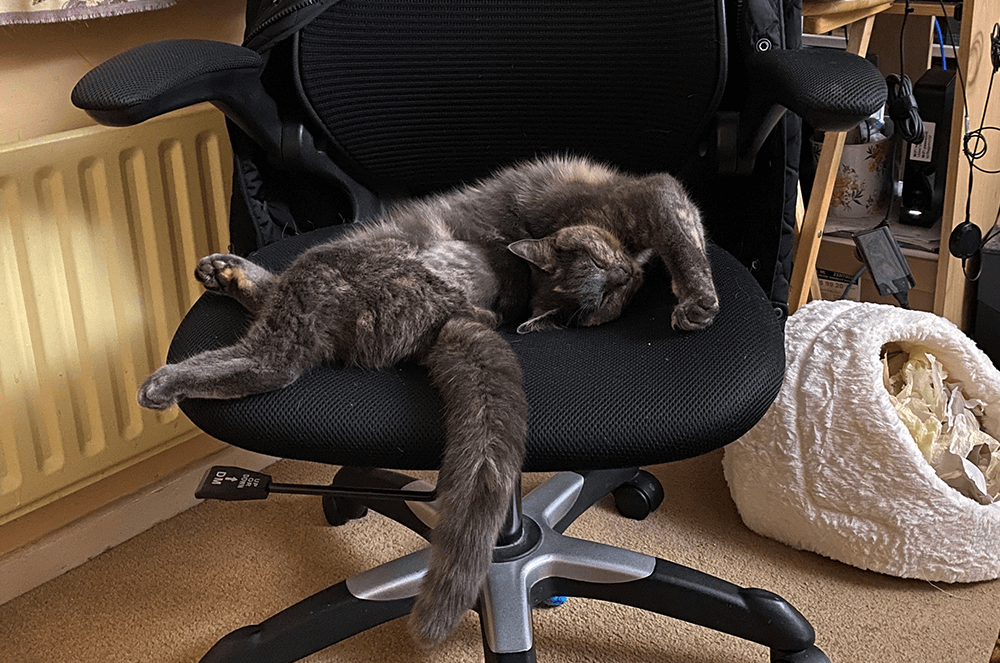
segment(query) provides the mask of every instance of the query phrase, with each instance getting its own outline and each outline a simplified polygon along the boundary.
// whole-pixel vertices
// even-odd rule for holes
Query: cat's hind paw
[[[176,389],[174,375],[169,365],[156,370],[141,386],[137,395],[137,400],[141,407],[156,410],[164,410],[178,403],[183,395]]]
[[[717,297],[713,295],[680,302],[675,306],[671,316],[671,323],[673,328],[688,331],[698,330],[707,327],[714,319],[719,309],[719,302]]]
[[[234,296],[253,289],[254,285],[253,279],[250,274],[255,266],[244,258],[229,254],[214,254],[201,259],[195,269],[195,277],[207,290],[227,295]]]

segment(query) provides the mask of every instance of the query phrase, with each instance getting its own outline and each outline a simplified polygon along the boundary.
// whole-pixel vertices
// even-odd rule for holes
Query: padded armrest
[[[170,40],[141,45],[115,56],[92,70],[77,83],[71,97],[73,104],[85,111],[100,123],[115,126],[133,125],[161,114],[201,102],[224,100],[231,95],[233,86],[243,83],[250,77],[258,79],[263,60],[255,51],[228,43],[200,40]]]
[[[102,124],[114,126],[130,126],[165,113],[202,102],[211,102],[258,143],[275,160],[281,160],[282,125],[275,101],[266,92],[259,77],[265,61],[256,51],[228,43],[204,40],[168,40],[138,46],[109,59],[84,76],[76,85],[71,96],[72,102]]]
[[[886,83],[875,66],[864,58],[836,49],[817,48],[794,50],[772,50],[754,53],[748,61],[751,85],[764,93],[770,101],[793,111],[814,128],[823,131],[847,131],[882,107],[887,97]]]
[[[770,133],[787,109],[795,113],[815,129],[823,131],[847,131],[881,108],[887,97],[886,83],[875,66],[864,58],[840,50],[820,48],[816,49],[752,51],[747,57],[749,92],[745,105],[739,112],[721,113],[717,124],[720,172],[751,173],[758,153]]]
[[[265,150],[271,161],[281,167],[309,172],[327,177],[347,187],[360,217],[379,209],[378,199],[348,176],[316,146],[313,136],[301,123],[280,115],[275,101],[265,89],[260,77],[266,60],[254,50],[228,43],[203,40],[168,40],[138,46],[116,56],[96,67],[79,81],[72,92],[72,102],[102,124],[113,126],[130,126],[168,112],[202,102],[211,102]]]

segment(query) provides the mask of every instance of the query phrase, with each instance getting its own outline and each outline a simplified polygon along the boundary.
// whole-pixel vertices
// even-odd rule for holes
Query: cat
[[[608,230],[592,225],[580,225],[559,229],[552,235],[538,240],[527,239],[512,243],[507,248],[532,265],[532,318],[520,324],[516,331],[521,334],[569,326],[594,326],[616,319],[643,282],[643,266],[652,256],[652,250],[644,250],[633,256],[626,253],[620,243]]]
[[[644,262],[659,253],[670,273],[678,301],[670,320],[674,327],[692,331],[709,325],[718,310],[699,210],[671,175],[629,176],[582,158],[550,157],[513,166],[470,186],[398,206],[381,220],[360,223],[340,238],[308,249],[278,276],[238,255],[218,254],[201,259],[194,275],[209,291],[232,296],[254,315],[254,322],[236,345],[203,353],[157,370],[143,384],[137,397],[144,408],[164,409],[186,398],[234,398],[279,388],[293,382],[309,367],[320,362],[378,368],[413,359],[425,366],[444,403],[445,452],[438,477],[439,523],[432,533],[431,561],[412,612],[411,629],[419,640],[436,643],[445,639],[477,599],[523,463],[527,426],[527,405],[517,356],[496,329],[500,324],[522,321],[516,331],[526,333],[571,325],[597,325],[617,318],[642,281]]]

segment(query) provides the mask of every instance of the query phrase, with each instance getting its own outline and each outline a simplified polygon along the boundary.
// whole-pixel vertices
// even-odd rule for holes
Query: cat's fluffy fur
[[[718,309],[699,211],[672,176],[631,177],[580,158],[546,158],[512,167],[474,185],[398,207],[381,221],[363,224],[340,239],[309,249],[279,276],[232,254],[209,256],[200,262],[195,275],[207,289],[237,298],[256,318],[239,343],[160,368],[140,387],[139,400],[144,407],[163,409],[185,398],[233,398],[286,386],[316,362],[381,368],[409,358],[424,364],[443,399],[446,446],[438,483],[441,518],[432,535],[432,558],[412,615],[415,635],[430,642],[441,642],[476,601],[522,466],[527,428],[527,405],[516,355],[495,329],[498,323],[523,321],[517,331],[526,332],[571,324],[596,325],[617,317],[642,280],[641,264],[655,251],[666,262],[679,301],[672,315],[673,326],[690,331],[709,324]]]

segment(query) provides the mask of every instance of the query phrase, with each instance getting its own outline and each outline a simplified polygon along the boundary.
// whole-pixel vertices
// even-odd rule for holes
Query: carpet
[[[198,660],[219,638],[238,627],[259,622],[285,606],[356,573],[422,547],[421,538],[376,513],[336,529],[326,525],[318,499],[278,495],[264,502],[206,502],[169,520],[44,585],[0,607],[0,660],[4,663],[92,662],[185,663]],[[659,510],[640,523],[619,517],[609,497],[597,504],[568,529],[567,534],[627,547],[693,567],[741,585],[761,587],[782,595],[809,619],[817,631],[817,643],[835,663],[989,663],[1000,625],[1000,581],[960,585],[934,584],[868,572],[760,537],[743,526],[722,475],[720,452],[692,460],[650,468],[665,486],[666,500]],[[642,611],[583,599],[572,599],[563,607],[535,610],[534,625],[539,662],[723,663],[768,661],[768,652],[758,645]],[[477,617],[471,612],[451,639],[439,649],[415,650],[400,619],[310,656],[311,663],[401,663],[441,661],[461,663],[483,660]],[[283,460],[270,469],[276,481],[320,483],[332,478],[332,468]],[[527,475],[525,489],[538,484],[544,476]]]

